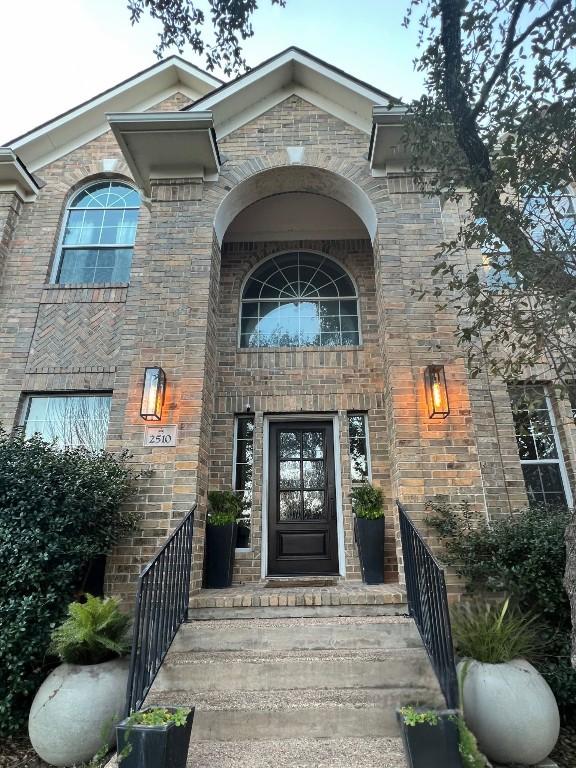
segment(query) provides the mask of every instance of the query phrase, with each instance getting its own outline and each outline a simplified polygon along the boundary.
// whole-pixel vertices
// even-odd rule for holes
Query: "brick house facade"
[[[0,149],[0,374],[3,394],[0,419],[6,429],[27,423],[33,399],[96,394],[110,397],[106,448],[130,450],[136,466],[150,471],[133,503],[142,517],[140,529],[108,558],[109,592],[129,597],[140,569],[196,500],[198,504],[191,588],[201,589],[207,490],[238,488],[239,422],[247,418],[252,422],[250,462],[252,496],[249,543],[236,556],[234,583],[257,581],[269,573],[268,527],[271,425],[279,421],[328,423],[333,427],[338,557],[336,572],[345,579],[360,579],[351,505],[350,416],[363,416],[368,477],[384,491],[386,511],[386,580],[403,579],[394,501],[401,498],[417,522],[422,520],[425,499],[468,500],[479,515],[506,515],[527,503],[525,476],[518,451],[509,392],[504,384],[484,374],[471,381],[454,337],[455,319],[450,311],[438,312],[432,299],[419,300],[411,289],[435,284],[431,271],[436,243],[456,233],[463,212],[420,193],[404,169],[395,121],[376,121],[377,107],[397,104],[389,96],[296,49],[290,49],[231,83],[222,84],[175,56]],[[306,254],[333,262],[355,285],[360,336],[328,344],[243,345],[239,330],[243,291],[255,269],[281,254]],[[59,280],[70,214],[79,193],[109,180],[142,195],[128,279],[81,282]],[[178,425],[177,443],[168,447],[147,446],[140,410],[144,369],[153,365],[166,371],[167,392],[158,426]],[[576,437],[569,403],[547,399],[563,492],[569,502],[576,469]],[[447,419],[429,419],[423,375],[428,365],[444,365],[450,409]],[[481,253],[466,256],[480,263]]]

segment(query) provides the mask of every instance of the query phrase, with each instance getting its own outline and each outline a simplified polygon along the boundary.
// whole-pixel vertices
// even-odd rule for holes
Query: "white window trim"
[[[240,419],[252,419],[255,427],[255,414],[234,414],[233,442],[232,487],[234,492],[237,492],[236,485],[236,480],[237,470],[236,466],[237,462],[237,447],[238,423]],[[253,533],[252,529],[253,511],[253,507],[252,505],[250,516],[250,547],[236,547],[235,552],[252,552],[252,537]],[[254,451],[254,430],[252,436],[252,445]],[[254,495],[254,483],[251,490]],[[253,463],[252,471],[254,474],[254,458]]]
[[[520,464],[531,466],[546,464],[557,465],[559,469],[564,492],[566,498],[566,502],[569,508],[573,508],[574,502],[564,458],[555,416],[553,405],[547,385],[541,385],[543,392],[550,420],[554,442],[557,453],[557,459],[520,459]]]
[[[305,412],[296,414],[265,415],[263,419],[263,456],[262,505],[261,512],[262,516],[261,563],[261,578],[265,579],[268,575],[268,502],[269,460],[269,434],[270,424],[277,421],[332,421],[333,427],[335,484],[336,496],[337,536],[339,576],[345,577],[346,573],[342,487],[339,418],[338,414],[310,414]]]
[[[104,176],[94,178],[77,188],[69,194],[64,210],[64,214],[60,223],[60,228],[55,255],[50,272],[49,284],[59,286],[64,289],[77,284],[61,284],[57,280],[61,265],[63,256],[65,232],[71,210],[76,210],[71,207],[72,201],[83,191],[96,184],[107,181],[115,181],[133,189],[141,197],[140,192],[136,186],[123,178],[109,177]],[[118,244],[106,244],[94,246],[100,248],[118,248]],[[135,242],[130,246],[134,250]],[[92,285],[99,285],[99,283],[95,283]],[[138,209],[140,212],[141,204]]]
[[[339,259],[329,254],[311,249],[288,249],[273,253],[262,259],[252,267],[244,278],[240,286],[237,325],[237,336],[236,340],[237,350],[241,352],[276,352],[280,350],[296,351],[357,350],[363,346],[362,317],[360,295],[357,281],[345,265],[341,263]],[[333,347],[321,346],[259,347],[241,347],[241,326],[243,302],[278,301],[278,299],[244,299],[243,296],[246,286],[254,273],[266,262],[283,255],[292,253],[305,253],[323,257],[332,261],[344,271],[354,286],[356,296],[339,296],[329,300],[356,300],[357,304],[358,336],[358,345],[342,345]]]

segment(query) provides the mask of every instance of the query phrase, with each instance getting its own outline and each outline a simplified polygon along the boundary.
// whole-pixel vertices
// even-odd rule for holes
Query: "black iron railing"
[[[444,572],[401,504],[397,501],[399,515],[402,547],[408,604],[410,616],[414,619],[449,709],[457,708],[459,698],[446,587]]]
[[[131,655],[125,707],[126,716],[140,708],[150,689],[178,629],[188,616],[194,515],[196,504],[179,524],[155,556],[143,569],[139,578],[137,591]]]

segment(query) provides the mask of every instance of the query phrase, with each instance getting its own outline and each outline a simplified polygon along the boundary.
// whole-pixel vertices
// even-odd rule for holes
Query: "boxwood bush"
[[[36,436],[26,440],[21,434],[10,435],[0,427],[0,672],[0,736],[16,734],[25,726],[32,697],[55,661],[48,653],[51,631],[64,618],[69,603],[74,596],[86,565],[92,558],[108,552],[121,535],[134,528],[136,521],[135,513],[123,510],[122,505],[133,493],[138,478],[127,465],[127,454],[115,455],[103,451],[94,453],[82,448],[59,449]]]
[[[565,714],[576,710],[576,671],[571,667],[570,654],[571,617],[569,601],[563,585],[566,560],[565,531],[571,515],[565,508],[534,506],[504,518],[493,520],[489,525],[465,503],[456,508],[444,503],[429,502],[427,522],[442,542],[444,550],[443,560],[461,576],[468,594],[491,593],[506,593],[521,611],[536,615],[542,632],[542,652],[532,661],[547,680]]]

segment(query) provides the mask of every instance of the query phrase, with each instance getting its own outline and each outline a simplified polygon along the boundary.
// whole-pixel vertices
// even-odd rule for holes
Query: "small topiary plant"
[[[383,500],[383,493],[381,489],[376,487],[366,481],[365,483],[353,488],[351,496],[354,512],[358,518],[373,519],[378,519],[384,517]]]
[[[242,495],[228,490],[223,491],[212,491],[208,493],[208,523],[217,526],[221,526],[233,523],[241,516],[244,509],[244,504]]]
[[[130,617],[119,610],[119,603],[113,598],[104,599],[86,595],[86,603],[72,602],[68,608],[68,617],[52,634],[51,651],[63,661],[71,664],[88,665],[102,663],[127,654],[130,646],[127,633]]]

